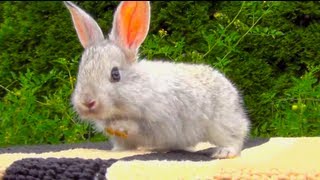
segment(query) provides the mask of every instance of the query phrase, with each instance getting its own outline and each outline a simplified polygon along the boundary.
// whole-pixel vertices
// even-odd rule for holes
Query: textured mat
[[[270,139],[259,139],[251,140],[247,142],[241,156],[233,159],[218,160],[210,158],[210,154],[214,152],[216,148],[211,148],[207,143],[200,144],[196,147],[195,152],[175,151],[160,153],[141,151],[132,151],[110,152],[111,145],[107,143],[89,143],[61,145],[25,146],[5,148],[0,149],[0,179],[106,179],[212,179],[320,179],[320,138],[272,138]]]

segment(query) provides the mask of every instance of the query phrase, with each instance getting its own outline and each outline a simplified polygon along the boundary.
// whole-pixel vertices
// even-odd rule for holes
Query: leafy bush
[[[0,146],[15,144],[29,144],[52,143],[76,142],[85,140],[89,138],[92,140],[99,139],[106,139],[96,135],[88,125],[78,122],[77,117],[71,108],[70,103],[70,95],[74,85],[79,56],[82,48],[78,41],[72,25],[69,12],[60,10],[65,8],[61,2],[5,2],[0,4],[2,21],[0,25],[0,72],[1,76],[0,83],[0,127],[2,130],[0,133]]]
[[[70,75],[69,66],[76,67],[77,62],[73,60],[67,63],[66,59],[59,59],[53,61],[55,68],[46,73],[36,74],[28,68],[26,73],[12,74],[12,75],[18,82],[21,87],[10,90],[1,86],[9,92],[7,94],[2,100],[0,104],[1,117],[0,126],[2,130],[0,133],[0,146],[3,146],[15,144],[41,144],[48,143],[52,144],[59,143],[66,143],[83,141],[92,136],[93,132],[88,124],[82,124],[77,120],[74,112],[70,106],[69,101],[75,79],[75,77]],[[56,85],[55,89],[45,96],[41,95],[45,93],[41,91],[48,85],[52,83]],[[100,139],[106,139],[102,137],[96,136],[95,138],[91,138],[91,140]]]
[[[252,131],[252,136],[318,136],[320,131],[319,102],[319,75],[320,59],[319,55],[320,39],[320,2],[209,2],[205,1],[167,2],[155,1],[151,2],[152,10],[150,33],[141,48],[141,56],[150,59],[164,59],[168,61],[194,63],[203,63],[208,64],[224,72],[237,86],[243,95],[248,112],[253,124]],[[2,2],[0,6],[0,127],[0,146],[15,144],[62,143],[83,141],[88,139],[93,140],[104,140],[103,136],[94,132],[87,124],[79,123],[76,115],[70,106],[70,95],[73,89],[79,59],[82,49],[72,25],[70,14],[61,2]],[[109,2],[85,1],[76,3],[92,15],[107,35],[112,25],[112,15],[119,2]]]

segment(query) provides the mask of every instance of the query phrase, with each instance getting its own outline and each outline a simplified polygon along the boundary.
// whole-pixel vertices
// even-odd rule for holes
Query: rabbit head
[[[121,92],[126,92],[125,88],[133,81],[127,82],[129,76],[134,79],[134,74],[130,73],[138,57],[138,50],[148,33],[150,20],[150,7],[149,2],[143,1],[134,2],[134,1],[120,3],[114,15],[113,26],[108,38],[105,39],[101,29],[96,22],[91,16],[71,2],[63,2],[69,10],[72,16],[73,23],[80,41],[84,49],[81,59],[76,86],[72,96],[72,103],[75,109],[82,118],[94,120],[102,120],[122,114],[120,110],[126,100],[121,100],[121,98],[128,98],[128,96],[122,95]],[[119,87],[124,90],[119,91]]]

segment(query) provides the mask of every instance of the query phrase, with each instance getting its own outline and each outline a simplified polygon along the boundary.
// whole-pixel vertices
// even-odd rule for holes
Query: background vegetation
[[[150,32],[141,49],[141,56],[151,59],[164,58],[169,61],[195,63],[206,63],[224,72],[237,86],[242,92],[248,112],[253,124],[251,133],[253,137],[288,136],[320,136],[320,87],[319,83],[320,73],[320,2],[208,2],[204,1],[168,2],[152,1],[152,14]],[[0,142],[0,146],[20,144],[48,144],[106,140],[102,135],[93,131],[89,125],[79,121],[70,104],[70,98],[76,79],[78,64],[82,49],[72,25],[70,14],[61,2],[8,2],[0,2]],[[98,22],[107,35],[112,23],[112,16],[118,2],[89,2],[75,2],[92,15]]]

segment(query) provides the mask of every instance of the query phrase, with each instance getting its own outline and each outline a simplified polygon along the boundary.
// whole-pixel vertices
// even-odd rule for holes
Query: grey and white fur
[[[101,29],[91,16],[71,2],[64,2],[71,14],[77,34],[84,49],[79,68],[76,86],[72,96],[72,105],[81,118],[92,122],[100,131],[104,132],[106,127],[129,133],[126,139],[112,135],[113,150],[126,150],[140,148],[145,148],[160,151],[183,149],[188,149],[200,142],[208,142],[220,148],[212,156],[216,158],[226,158],[239,156],[249,131],[250,122],[243,107],[242,99],[234,85],[221,73],[206,65],[202,65],[179,63],[173,63],[161,61],[152,61],[143,59],[138,61],[138,49],[148,33],[150,18],[150,2],[121,2],[114,15],[113,26],[109,38],[105,39]],[[134,6],[137,13],[132,15],[133,20],[139,14],[139,22],[145,23],[140,25],[136,36],[132,35],[134,40],[124,36],[134,30],[128,27],[126,32],[121,34],[126,28],[120,9],[128,6]],[[120,81],[112,81],[111,72],[114,67],[118,67],[120,75]]]

